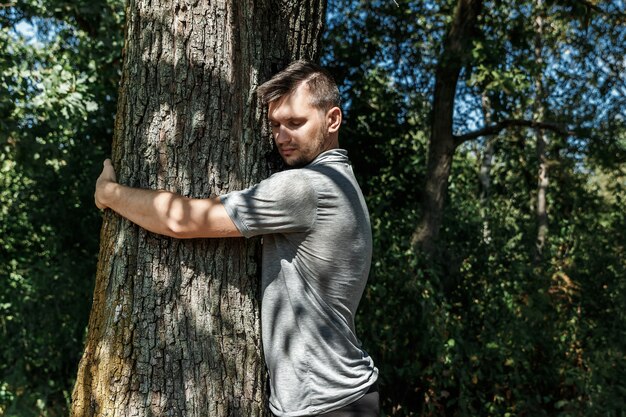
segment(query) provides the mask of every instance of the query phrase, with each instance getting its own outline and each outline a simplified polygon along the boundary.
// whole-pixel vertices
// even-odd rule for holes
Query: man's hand
[[[102,210],[108,208],[107,201],[107,192],[110,192],[110,185],[116,183],[116,178],[115,171],[113,167],[110,159],[106,159],[103,164],[103,169],[101,173],[96,182],[95,194],[94,195],[95,203],[98,208]]]

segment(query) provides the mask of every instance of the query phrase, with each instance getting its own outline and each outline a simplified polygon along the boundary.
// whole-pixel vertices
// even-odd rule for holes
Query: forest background
[[[348,150],[370,207],[375,241],[373,268],[357,321],[359,335],[381,370],[381,395],[384,415],[447,416],[622,416],[626,414],[626,236],[626,123],[626,7],[622,1],[569,0],[485,1],[458,49],[450,41],[461,1],[372,1],[330,0],[322,61],[340,82],[346,115],[340,143]],[[123,47],[124,4],[119,0],[26,0],[0,4],[0,416],[66,416],[90,310],[99,241],[100,214],[92,204],[93,185],[105,157],[109,155]],[[427,163],[441,106],[433,105],[445,84],[452,87],[450,109],[453,164],[447,180],[445,204],[434,214],[428,204],[433,167]],[[441,72],[442,62],[460,61],[458,80]],[[424,220],[434,216],[435,233],[424,235]]]

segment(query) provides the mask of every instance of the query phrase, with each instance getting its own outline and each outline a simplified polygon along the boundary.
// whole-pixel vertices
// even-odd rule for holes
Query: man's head
[[[268,104],[268,114],[275,143],[285,163],[291,166],[303,166],[310,162],[322,152],[338,147],[338,132],[342,118],[338,88],[329,73],[317,65],[304,61],[296,61],[258,88],[257,93],[263,102]]]

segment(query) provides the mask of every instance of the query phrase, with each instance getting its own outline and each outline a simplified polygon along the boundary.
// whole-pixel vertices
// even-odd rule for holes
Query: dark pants
[[[379,405],[379,400],[378,383],[376,382],[368,391],[365,395],[356,401],[345,406],[337,410],[331,411],[331,412],[319,415],[318,417],[378,417],[380,412]]]

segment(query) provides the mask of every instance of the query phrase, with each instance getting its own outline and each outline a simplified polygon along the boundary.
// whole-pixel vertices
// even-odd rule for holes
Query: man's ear
[[[328,133],[334,133],[338,131],[340,126],[342,122],[342,113],[340,107],[334,107],[327,111],[326,116],[327,125]]]

